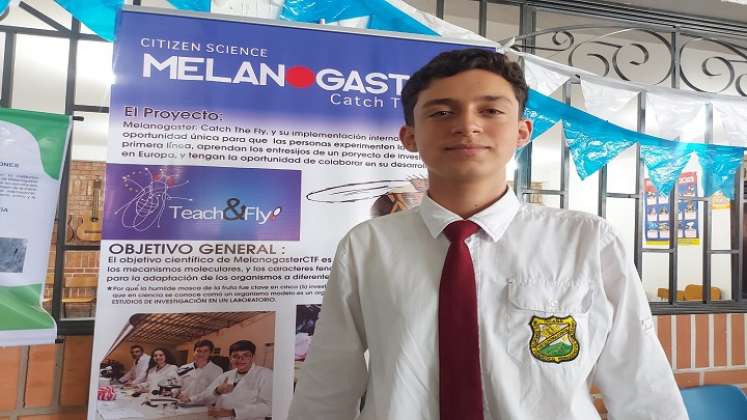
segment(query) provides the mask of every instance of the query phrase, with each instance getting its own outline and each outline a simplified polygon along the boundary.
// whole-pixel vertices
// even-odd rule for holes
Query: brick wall
[[[81,161],[72,161],[71,164],[67,214],[69,219],[65,222],[65,230],[74,230],[83,221],[91,217],[95,191],[94,184],[97,180],[103,181],[105,170],[105,163],[101,162]],[[98,272],[99,251],[80,251],[70,250],[65,253],[64,277],[66,286],[72,279],[96,276]],[[95,309],[93,305],[85,303],[66,303],[63,307],[63,318],[89,317],[95,315]],[[63,287],[63,297],[82,297],[95,296],[95,288],[89,287]],[[48,275],[51,279],[54,274],[56,253],[55,248],[56,238],[53,238],[49,254]],[[48,283],[45,289],[45,297],[47,301],[44,306],[49,310],[52,288],[52,284]],[[99,191],[98,216],[100,217],[103,210],[103,193]],[[89,245],[97,243],[79,241],[75,237],[67,244],[84,244]]]
[[[7,380],[0,381],[0,419],[37,419],[62,420],[85,419],[92,344],[92,337],[66,337],[63,344],[26,347],[0,348],[0,371]],[[657,316],[657,333],[673,368],[677,382],[683,388],[707,384],[734,384],[747,391],[747,355],[745,343],[747,336],[747,320],[745,314],[708,314],[694,315]],[[597,390],[592,390],[595,396],[595,402],[601,413],[606,413],[603,401]]]
[[[94,195],[94,183],[97,179],[103,181],[105,170],[105,162],[81,161],[72,161],[71,164],[67,214],[74,216],[90,217],[92,213],[92,207]],[[101,216],[101,206],[102,200],[99,199],[99,208],[98,215]],[[100,192],[100,199],[104,195]]]
[[[747,393],[747,342],[747,319],[745,313],[723,314],[669,315],[656,317],[657,334],[674,372],[677,383],[682,388],[711,384],[734,384]],[[602,413],[607,413],[598,390],[592,389],[596,404]]]
[[[77,420],[86,418],[86,407],[88,399],[88,385],[90,374],[90,358],[92,347],[92,337],[66,337],[63,343],[37,346],[0,348],[0,372],[3,372],[3,378],[0,382],[0,419],[16,420]]]
[[[745,347],[745,314],[700,314],[693,315],[659,316],[657,320],[657,331],[661,342],[669,357],[680,387],[686,387],[709,384],[735,384],[747,392],[747,369]]]

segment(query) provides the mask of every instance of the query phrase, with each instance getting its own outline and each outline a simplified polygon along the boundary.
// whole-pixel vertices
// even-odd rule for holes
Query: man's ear
[[[531,139],[531,135],[533,127],[533,121],[526,119],[521,119],[519,122],[518,134],[517,139],[517,149],[520,149],[527,145]]]
[[[413,127],[407,125],[403,125],[400,129],[399,134],[400,140],[402,144],[405,149],[411,152],[417,152],[417,146],[415,140],[415,132]]]

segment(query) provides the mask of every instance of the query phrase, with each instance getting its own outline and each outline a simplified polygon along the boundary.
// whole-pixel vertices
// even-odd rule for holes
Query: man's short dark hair
[[[140,345],[139,344],[135,344],[130,347],[130,351],[131,351],[137,348],[140,349],[144,354],[144,348]]]
[[[528,93],[528,87],[525,80],[523,71],[519,64],[511,61],[503,54],[486,49],[474,48],[469,48],[440,53],[428,63],[413,74],[406,83],[401,94],[405,121],[408,126],[414,126],[414,109],[420,93],[429,87],[432,81],[456,75],[465,71],[478,69],[488,71],[497,74],[510,83],[519,105],[519,117],[522,117]]]
[[[212,353],[214,349],[214,345],[211,340],[203,339],[205,340],[200,340],[196,342],[195,342],[193,350],[195,350],[200,347],[208,347],[211,353]]]
[[[230,345],[229,350],[229,357],[233,352],[240,351],[248,351],[252,353],[252,355],[256,354],[256,347],[254,343],[250,341],[246,340],[240,340]]]

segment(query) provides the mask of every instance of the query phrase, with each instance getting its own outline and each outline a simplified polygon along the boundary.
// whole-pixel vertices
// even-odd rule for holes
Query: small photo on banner
[[[295,390],[300,374],[308,353],[314,334],[316,325],[318,321],[321,309],[321,305],[317,304],[305,305],[297,305],[296,310],[294,357],[293,389]]]
[[[229,409],[244,415],[238,418],[270,418],[273,398],[275,328],[276,316],[275,311],[243,311],[239,312],[192,312],[138,313],[132,315],[99,363],[96,399],[96,418],[113,420],[126,418],[157,419],[205,419],[217,417],[230,418],[219,410]],[[224,305],[234,301],[251,299],[235,291],[215,288],[215,292],[207,299]],[[169,293],[153,292],[151,300],[164,306],[176,300],[189,301],[184,297],[169,297]],[[234,385],[231,391],[220,394],[214,390],[226,382]]]
[[[678,194],[680,198],[677,208],[677,219],[678,227],[676,232],[679,245],[699,245],[699,203],[691,198],[697,196],[697,172],[682,172],[677,184]],[[672,232],[669,224],[670,210],[668,195],[660,195],[650,179],[645,179],[645,186],[646,197],[644,222],[645,226],[645,240],[647,246],[664,246],[668,245]]]

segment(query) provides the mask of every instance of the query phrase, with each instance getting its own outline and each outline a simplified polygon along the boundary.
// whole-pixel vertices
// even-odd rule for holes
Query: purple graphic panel
[[[107,169],[107,191],[104,212],[103,239],[153,240],[271,240],[300,241],[300,218],[301,172],[293,170],[206,167],[198,166],[167,166],[108,164]]]

